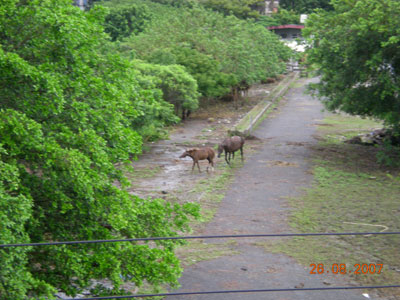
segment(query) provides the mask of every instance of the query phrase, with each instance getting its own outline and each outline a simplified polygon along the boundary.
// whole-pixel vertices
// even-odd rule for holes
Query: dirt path
[[[251,88],[248,95],[248,101],[237,111],[232,111],[232,104],[228,102],[226,103],[219,103],[217,108],[214,107],[212,112],[203,109],[195,113],[193,117],[186,122],[177,126],[171,134],[169,140],[163,140],[147,145],[149,148],[133,165],[136,174],[131,174],[132,187],[130,192],[141,197],[180,197],[176,194],[184,194],[189,191],[198,181],[208,177],[206,173],[198,174],[196,169],[195,174],[189,174],[192,164],[191,158],[181,159],[177,159],[187,148],[201,146],[213,146],[219,143],[226,135],[227,131],[257,103],[267,95],[278,83],[273,84],[262,84]],[[200,161],[201,168],[205,171],[206,161]],[[249,142],[249,146],[254,147],[250,144],[260,144],[257,142]],[[221,173],[218,169],[216,174]]]
[[[236,173],[234,182],[230,187],[213,220],[204,228],[202,233],[209,234],[281,233],[290,232],[287,222],[287,216],[290,209],[285,198],[301,194],[303,188],[310,184],[311,180],[309,157],[311,153],[309,147],[317,142],[313,137],[317,124],[323,117],[321,104],[304,93],[307,80],[300,80],[297,88],[291,89],[277,111],[260,125],[254,134],[262,140],[261,150],[246,159],[244,166]],[[180,281],[183,287],[178,292],[221,290],[256,289],[272,288],[321,287],[350,284],[341,275],[331,276],[309,275],[310,268],[306,268],[286,255],[269,253],[264,246],[270,242],[265,239],[244,239],[229,243],[232,253],[215,259],[198,262],[186,268]],[[367,299],[361,294],[367,291],[350,291],[307,292],[238,294],[222,294],[167,297],[167,299],[249,299],[298,300],[302,299],[329,300],[337,299],[354,300]],[[226,243],[226,241],[208,241],[203,243]],[[319,263],[317,260],[310,263]]]

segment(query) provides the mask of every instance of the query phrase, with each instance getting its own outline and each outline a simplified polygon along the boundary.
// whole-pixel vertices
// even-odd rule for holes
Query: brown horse
[[[222,152],[226,151],[225,152],[225,159],[228,165],[230,165],[231,155],[233,160],[234,158],[235,151],[240,150],[242,162],[243,160],[243,146],[245,142],[245,138],[238,136],[231,136],[233,137],[226,138],[218,147],[218,158],[221,156]]]
[[[196,148],[190,149],[184,152],[179,158],[183,158],[187,156],[191,157],[193,160],[192,173],[194,169],[196,162],[198,167],[200,174],[201,172],[199,164],[199,160],[203,160],[207,159],[209,161],[209,165],[207,167],[207,173],[208,171],[210,164],[213,170],[214,168],[214,162],[215,154],[214,150],[208,147],[204,147],[202,148]]]

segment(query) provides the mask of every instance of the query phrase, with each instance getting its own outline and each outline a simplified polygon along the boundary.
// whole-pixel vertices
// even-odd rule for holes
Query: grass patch
[[[129,172],[126,174],[129,179],[129,180],[142,179],[146,179],[151,178],[155,176],[161,171],[161,167],[159,166],[148,166],[150,167],[142,168],[134,168],[134,170]]]
[[[340,114],[334,114],[324,119],[322,123],[316,126],[319,126],[319,130],[324,137],[325,141],[329,143],[340,143],[347,139],[357,135],[367,133],[379,128],[383,128],[383,124],[374,120],[365,118],[357,117],[352,117]]]
[[[243,165],[239,160],[235,160],[232,164],[231,162],[232,167],[227,166],[222,160],[219,164],[218,173],[214,174],[214,176],[210,176],[197,182],[195,186],[191,189],[190,193],[192,197],[196,197],[197,202],[201,204],[201,222],[203,223],[211,221],[213,218],[217,209],[218,209],[220,203],[224,197],[227,189],[229,185],[232,181],[235,170]],[[222,163],[223,167],[220,167]]]
[[[277,99],[276,100],[264,113],[254,125],[252,128],[252,131],[256,130],[259,125],[271,114],[278,105],[282,99],[284,97],[282,96]]]
[[[374,147],[347,144],[340,141],[338,137],[350,132],[354,134],[362,133],[380,125],[376,122],[355,117],[339,115],[333,115],[323,121],[324,126],[319,126],[322,142],[314,149],[314,182],[311,188],[307,189],[302,197],[288,199],[293,209],[289,222],[290,226],[297,232],[355,232],[380,231],[385,227],[376,227],[372,225],[386,226],[389,231],[400,231],[400,169],[384,167],[376,163],[376,154],[378,150]],[[395,235],[381,236],[313,237],[285,239],[276,243],[263,244],[269,251],[285,253],[295,258],[308,267],[311,263],[329,265],[336,264],[346,264],[348,270],[354,270],[354,264],[364,264],[379,263],[384,265],[381,274],[350,274],[351,278],[362,284],[395,284],[400,282],[400,236]],[[400,290],[393,289],[379,292],[400,298]]]
[[[235,129],[239,131],[243,131],[247,130],[247,129],[253,121],[258,115],[263,108],[270,102],[266,100],[264,100],[257,105],[250,111],[248,112],[244,118],[242,118],[235,128]]]
[[[205,243],[202,241],[192,241],[185,245],[180,248],[177,252],[177,254],[181,261],[184,266],[186,267],[191,265],[202,261],[206,261],[229,255],[235,255],[240,253],[232,248],[236,245],[237,241],[229,241],[225,243]]]

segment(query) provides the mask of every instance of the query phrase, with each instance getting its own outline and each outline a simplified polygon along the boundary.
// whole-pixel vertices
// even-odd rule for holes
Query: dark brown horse
[[[192,173],[194,169],[196,162],[198,167],[200,173],[201,171],[199,165],[199,160],[203,160],[207,159],[209,161],[209,165],[207,167],[207,173],[208,171],[210,164],[213,170],[214,166],[214,162],[215,154],[214,150],[208,147],[203,147],[205,148],[196,148],[190,149],[184,152],[179,158],[183,158],[187,156],[191,157],[193,160]]]
[[[238,136],[231,136],[233,137],[226,138],[218,147],[218,157],[220,157],[223,151],[224,152],[225,150],[225,159],[229,166],[230,164],[231,156],[232,154],[232,159],[234,159],[234,155],[236,151],[240,149],[241,156],[242,162],[243,160],[243,146],[245,142],[245,138]]]

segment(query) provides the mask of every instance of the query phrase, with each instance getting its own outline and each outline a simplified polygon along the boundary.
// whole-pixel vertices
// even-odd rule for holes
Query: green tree
[[[290,10],[296,11],[298,13],[310,13],[315,9],[320,8],[326,10],[332,10],[332,7],[331,0],[280,0],[280,6],[285,9]]]
[[[274,26],[290,24],[299,24],[300,20],[300,15],[296,12],[292,10],[280,9],[279,8],[279,12],[275,13],[270,16],[261,16],[257,19],[257,23],[266,27],[270,26]]]
[[[389,125],[400,128],[400,83],[400,2],[388,0],[338,0],[333,2],[335,10],[330,12],[320,10],[315,14],[311,15],[304,33],[309,39],[312,47],[308,53],[308,63],[314,63],[318,65],[322,76],[319,84],[314,86],[328,109],[333,110],[339,109],[348,113],[379,118]]]
[[[262,9],[263,4],[264,6],[264,1],[256,0],[200,0],[199,2],[205,6],[205,7],[210,8],[221,13],[225,15],[230,15],[232,14],[239,18],[258,18],[260,15],[258,9]]]
[[[233,16],[225,17],[221,14],[198,7],[191,9],[181,9],[177,10],[171,7],[167,12],[163,7],[163,17],[155,18],[143,33],[125,40],[119,48],[129,56],[133,52],[138,58],[155,62],[164,63],[170,60],[174,63],[181,63],[199,82],[203,96],[225,92],[229,88],[234,92],[240,84],[249,85],[269,77],[277,76],[285,70],[285,62],[291,55],[290,49],[281,43],[276,35],[270,32],[263,27],[247,20],[241,20]],[[216,64],[212,71],[213,77],[223,84],[221,89],[213,87],[204,76],[208,72],[201,67],[206,66],[211,62]],[[200,65],[195,66],[198,61]]]
[[[141,152],[142,138],[138,132],[155,122],[160,126],[175,121],[173,106],[160,97],[156,88],[143,89],[139,84],[140,74],[131,63],[109,52],[107,35],[103,31],[104,11],[96,7],[85,13],[71,5],[71,0],[4,0],[0,6],[0,243],[13,243],[160,236],[172,236],[189,229],[187,225],[190,217],[198,215],[198,208],[190,203],[182,205],[170,204],[161,199],[141,199],[128,193],[128,183],[117,163],[122,165]],[[123,243],[5,249],[0,249],[0,299],[31,299],[51,295],[57,288],[72,296],[89,284],[91,279],[110,278],[114,284],[114,293],[119,293],[119,287],[126,277],[138,285],[145,281],[155,284],[168,283],[175,285],[181,269],[173,251],[176,243],[165,241],[150,244]]]
[[[202,96],[206,98],[217,98],[226,94],[229,93],[231,86],[236,85],[236,77],[222,72],[219,62],[214,59],[209,55],[204,54],[195,49],[177,46],[172,49],[162,49],[154,51],[150,56],[145,59],[151,62],[168,65],[173,64],[178,64],[184,66],[187,71],[196,79],[198,85],[198,89]]]
[[[121,38],[127,37],[133,34],[137,34],[143,30],[151,18],[151,13],[148,8],[144,5],[134,5],[130,4],[132,5],[109,6],[109,11],[105,18],[105,30],[111,37],[113,41],[123,39]]]
[[[198,108],[198,99],[200,95],[198,92],[197,81],[181,66],[172,64],[167,66],[147,63],[143,61],[137,60],[133,62],[134,68],[144,75],[147,81],[149,81],[162,91],[162,96],[164,100],[174,105],[176,114],[178,115],[183,111],[190,110],[194,110]]]

